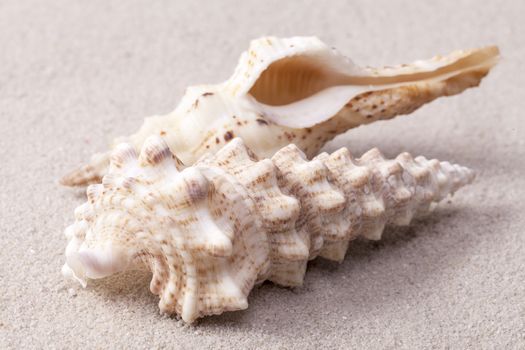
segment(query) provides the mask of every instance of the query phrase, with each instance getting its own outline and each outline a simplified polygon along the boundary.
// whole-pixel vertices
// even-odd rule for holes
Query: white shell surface
[[[101,278],[123,270],[135,263],[142,262],[152,271],[151,291],[160,297],[159,306],[162,312],[180,315],[187,322],[192,322],[199,317],[247,308],[247,296],[255,284],[267,280],[286,286],[297,286],[302,284],[308,261],[318,256],[337,261],[342,260],[351,241],[360,236],[370,239],[380,239],[385,225],[406,225],[415,217],[426,213],[432,203],[439,201],[473,180],[475,174],[467,168],[421,157],[413,158],[406,152],[391,160],[386,160],[376,148],[355,159],[345,147],[329,155],[324,153],[309,161],[301,150],[294,145],[285,146],[270,159],[259,160],[240,138],[234,139],[215,154],[207,154],[193,166],[180,170],[180,162],[169,150],[168,144],[156,135],[146,140],[140,155],[136,154],[132,145],[119,145],[113,153],[109,174],[104,177],[102,184],[90,185],[87,191],[88,201],[75,210],[76,222],[67,229],[66,263],[62,272],[86,285],[88,279]]]
[[[445,56],[437,56],[429,60],[420,60],[410,64],[381,68],[362,68],[315,37],[300,37],[284,38],[266,37],[252,41],[248,50],[242,54],[238,65],[230,79],[220,84],[189,87],[176,109],[168,115],[148,117],[136,134],[116,139],[115,145],[122,142],[130,143],[138,151],[149,136],[156,135],[163,137],[173,151],[185,165],[190,166],[205,153],[216,152],[235,137],[240,137],[258,157],[270,157],[283,146],[293,143],[310,158],[316,155],[326,142],[354,127],[412,112],[423,105],[439,97],[457,94],[478,84],[498,60],[499,53],[496,47],[457,51]],[[63,177],[61,181],[64,185],[74,186],[98,182],[107,171],[110,152],[94,155],[90,163]]]

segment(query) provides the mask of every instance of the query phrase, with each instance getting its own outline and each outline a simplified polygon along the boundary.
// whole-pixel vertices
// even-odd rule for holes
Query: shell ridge
[[[89,278],[99,278],[124,269],[134,260],[141,260],[152,270],[151,291],[160,296],[159,305],[162,312],[179,314],[188,323],[202,316],[247,308],[247,295],[255,284],[267,279],[283,286],[298,286],[302,284],[308,261],[318,256],[337,261],[342,260],[351,241],[359,236],[371,239],[380,239],[385,225],[407,225],[414,218],[427,212],[432,202],[437,202],[473,180],[475,174],[468,168],[402,153],[393,160],[386,159],[378,149],[372,149],[359,158],[354,158],[347,149],[341,149],[331,154],[323,153],[310,161],[296,145],[285,146],[270,159],[258,160],[241,139],[235,139],[216,154],[205,157],[195,165],[180,171],[165,172],[167,167],[175,168],[175,162],[162,139],[156,137],[147,141],[148,147],[138,156],[132,152],[125,162],[118,152],[111,162],[130,165],[118,168],[112,164],[110,173],[104,177],[103,184],[90,186],[87,190],[89,200],[75,211],[76,222],[65,230],[68,243],[63,273],[83,283]],[[131,150],[123,145],[119,150]]]

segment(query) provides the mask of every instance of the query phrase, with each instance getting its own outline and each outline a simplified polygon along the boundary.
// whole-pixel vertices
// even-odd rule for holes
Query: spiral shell
[[[230,79],[220,84],[189,87],[176,109],[168,115],[147,118],[138,132],[128,137],[117,138],[116,144],[123,142],[131,143],[138,152],[148,136],[158,135],[164,138],[173,152],[187,165],[191,165],[206,152],[214,153],[235,137],[241,137],[257,156],[263,158],[270,157],[283,146],[293,143],[310,158],[316,155],[326,142],[354,127],[412,112],[421,106],[439,97],[454,95],[479,84],[481,80],[497,62],[499,55],[497,47],[455,51],[448,55],[397,66],[378,68],[363,68],[314,37],[301,37],[283,38],[267,37],[252,41],[248,50],[242,54],[238,65]],[[94,155],[89,164],[73,171],[62,178],[61,183],[70,186],[99,182],[108,169],[110,152]]]
[[[215,154],[207,154],[190,167],[183,169],[180,162],[171,152],[167,143],[155,135],[146,140],[140,155],[128,144],[119,145],[112,154],[110,169],[101,184],[92,185],[87,188],[88,201],[75,210],[75,223],[66,229],[68,243],[63,273],[80,281],[85,286],[88,278],[101,278],[123,270],[135,262],[144,262],[154,274],[149,289],[160,297],[159,306],[162,312],[179,314],[188,323],[202,316],[248,308],[247,296],[255,284],[267,280],[286,286],[297,286],[302,284],[308,261],[318,256],[337,261],[343,259],[350,241],[360,236],[370,239],[380,239],[385,225],[407,225],[415,217],[426,213],[429,207],[473,180],[475,174],[467,168],[421,157],[413,158],[406,152],[389,161],[375,148],[356,160],[345,147],[331,154],[322,153],[310,161],[297,146],[291,144],[281,149],[270,159],[260,159],[238,138],[234,139]]]

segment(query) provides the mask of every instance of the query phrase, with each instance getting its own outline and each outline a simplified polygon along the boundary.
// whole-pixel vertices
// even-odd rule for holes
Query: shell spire
[[[455,51],[449,54],[407,64],[377,68],[360,67],[336,50],[314,37],[298,37],[284,38],[266,37],[252,41],[248,50],[242,54],[236,69],[230,79],[220,84],[189,87],[176,109],[168,115],[147,118],[138,132],[128,137],[118,138],[114,145],[124,141],[131,144],[138,152],[149,135],[163,136],[171,150],[187,165],[193,165],[203,154],[216,152],[235,137],[241,137],[258,157],[267,158],[286,145],[293,143],[310,158],[316,155],[326,142],[354,127],[407,114],[440,97],[458,94],[469,88],[477,86],[499,59],[499,51],[495,46]],[[74,170],[61,179],[62,185],[75,186],[99,182],[108,169],[110,152],[95,154],[88,164]]]
[[[308,261],[318,256],[337,261],[342,260],[351,241],[359,236],[371,239],[380,239],[385,225],[407,225],[414,218],[427,212],[432,204],[453,193],[473,180],[475,174],[467,168],[421,157],[413,158],[406,152],[389,161],[375,148],[356,160],[345,147],[331,154],[323,153],[311,160],[294,144],[282,148],[270,159],[260,159],[237,137],[215,154],[205,155],[191,167],[180,170],[179,162],[168,150],[168,145],[159,137],[148,138],[139,156],[130,145],[119,145],[111,158],[109,174],[105,176],[102,183],[87,187],[88,201],[75,210],[75,223],[66,229],[68,243],[63,273],[85,285],[89,278],[101,278],[120,271],[137,262],[144,262],[153,272],[150,289],[160,297],[159,306],[162,312],[180,315],[188,323],[202,316],[248,308],[247,296],[255,284],[267,280],[286,286],[297,286],[302,284]]]

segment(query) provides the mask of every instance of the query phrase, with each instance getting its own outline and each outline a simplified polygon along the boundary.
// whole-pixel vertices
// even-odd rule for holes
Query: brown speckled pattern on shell
[[[238,65],[230,79],[221,84],[189,87],[176,109],[168,115],[146,118],[140,130],[131,136],[117,139],[116,144],[123,142],[131,143],[138,152],[149,135],[159,135],[165,139],[170,149],[185,164],[190,166],[205,153],[215,153],[235,137],[240,137],[258,157],[267,158],[292,142],[310,158],[316,155],[326,142],[354,127],[407,114],[440,97],[454,95],[477,85],[497,61],[499,53],[496,47],[454,51],[451,54],[409,64],[382,68],[362,68],[315,37],[269,38],[252,40],[249,50],[241,55]],[[97,183],[107,171],[110,152],[94,155],[90,163],[73,171],[61,179],[62,184],[70,186]],[[332,88],[343,87],[348,90],[341,99]],[[323,97],[312,102],[319,95]]]
[[[75,211],[76,222],[65,231],[69,241],[64,272],[82,281],[102,277],[124,269],[132,262],[143,261],[153,272],[150,289],[160,297],[159,306],[162,312],[181,315],[187,323],[203,316],[247,308],[247,295],[256,283],[268,280],[284,286],[301,286],[308,261],[318,256],[337,261],[342,261],[350,241],[359,236],[371,239],[379,239],[385,225],[407,225],[413,217],[426,213],[431,205],[473,180],[473,172],[460,166],[419,157],[414,159],[406,152],[391,160],[386,160],[376,148],[356,160],[345,147],[331,154],[324,153],[309,161],[301,150],[293,144],[280,149],[271,159],[258,160],[255,154],[237,137],[215,154],[205,155],[191,167],[181,170],[165,142],[158,136],[149,137],[138,157],[131,145],[120,145],[114,152],[109,174],[105,176],[102,184],[88,186],[88,201]]]

